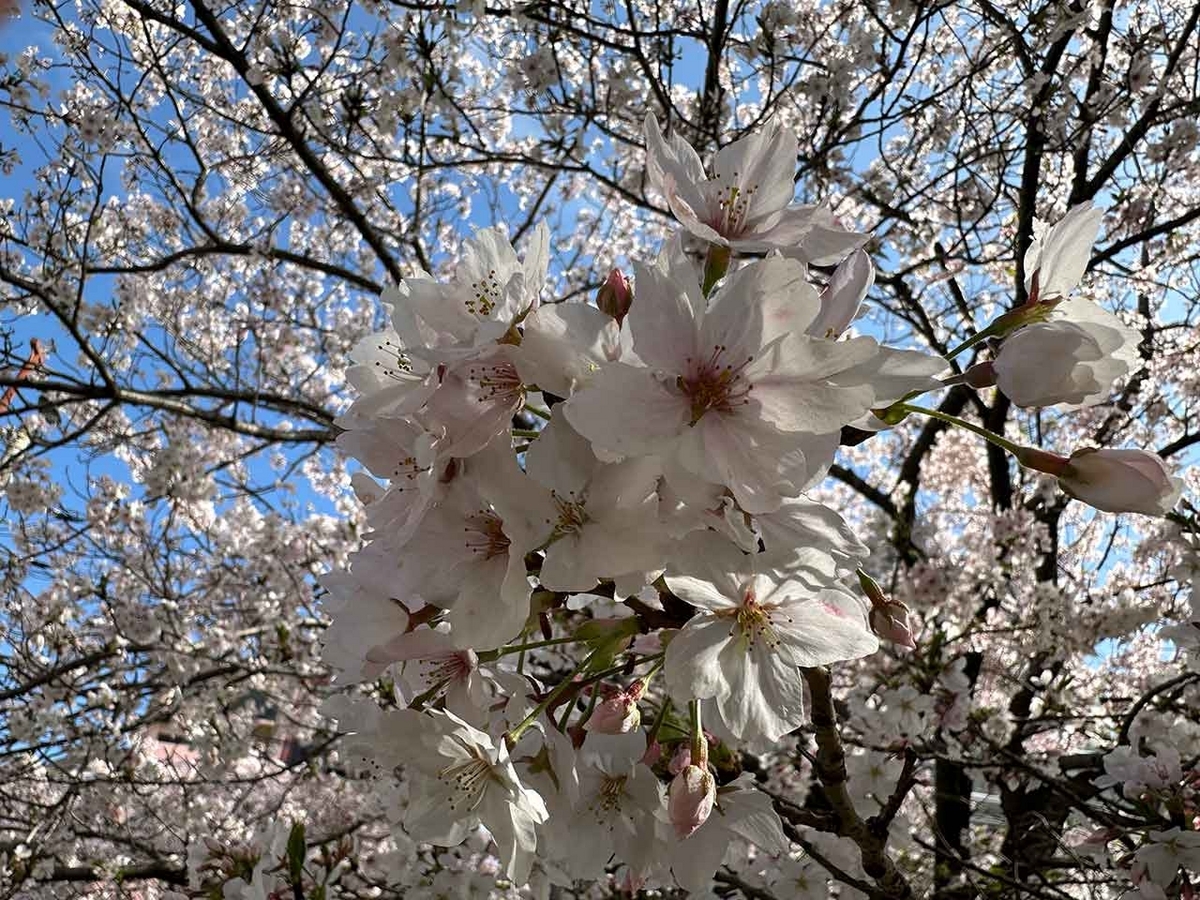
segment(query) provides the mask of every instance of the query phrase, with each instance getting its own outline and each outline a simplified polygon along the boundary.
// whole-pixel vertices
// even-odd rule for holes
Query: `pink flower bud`
[[[690,745],[686,742],[679,745],[668,764],[668,772],[673,775],[678,775],[691,764],[691,752]]]
[[[587,730],[605,734],[625,734],[637,729],[642,721],[636,698],[630,692],[620,691],[599,702],[585,725]]]
[[[869,619],[872,630],[883,640],[910,649],[915,649],[916,645],[909,621],[909,609],[902,601],[889,600],[872,608]]]
[[[654,740],[649,743],[640,761],[644,765],[651,767],[657,764],[662,754],[662,748],[658,741]]]
[[[869,619],[870,626],[877,636],[886,641],[911,649],[916,647],[909,619],[909,608],[903,602],[889,598],[875,580],[859,568],[858,573],[860,585],[872,604]]]
[[[628,280],[619,269],[614,268],[599,291],[596,300],[597,307],[620,324],[631,307],[632,301],[632,294]]]
[[[687,838],[705,823],[712,811],[715,800],[716,788],[715,781],[709,771],[693,765],[689,765],[676,776],[670,786],[669,793],[668,812],[677,836],[681,839]]]
[[[964,383],[975,389],[981,389],[993,386],[997,383],[997,375],[994,364],[990,360],[972,365],[963,374]]]
[[[1169,512],[1179,499],[1182,489],[1182,480],[1171,475],[1162,458],[1153,452],[1136,449],[1084,449],[1074,453],[1059,478],[1059,484],[1067,494],[1100,510],[1117,513],[1132,512],[1161,516]]]

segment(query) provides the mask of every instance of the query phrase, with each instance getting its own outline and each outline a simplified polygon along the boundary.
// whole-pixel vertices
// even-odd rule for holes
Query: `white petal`
[[[664,679],[669,692],[678,702],[722,696],[731,689],[720,661],[723,651],[730,643],[730,622],[713,617],[701,615],[688,622],[672,639],[667,648],[664,666]]]
[[[597,448],[624,455],[641,455],[655,452],[668,446],[686,428],[691,409],[685,397],[671,392],[648,369],[635,367],[622,363],[611,363],[599,372],[589,386],[572,397],[564,407],[567,420]]]
[[[635,262],[634,300],[627,318],[632,336],[634,348],[641,360],[649,367],[674,374],[684,373],[687,367],[687,359],[697,352],[698,326],[686,286],[660,265],[645,266]]]
[[[513,353],[513,361],[523,382],[565,398],[580,386],[585,385],[608,360],[609,350],[620,342],[619,328],[614,320],[597,309],[583,303],[564,302],[541,306],[525,320],[522,343]]]
[[[564,499],[574,496],[581,496],[593,473],[601,466],[591,449],[590,443],[573,429],[563,414],[557,412],[525,453],[526,471],[535,481]]]

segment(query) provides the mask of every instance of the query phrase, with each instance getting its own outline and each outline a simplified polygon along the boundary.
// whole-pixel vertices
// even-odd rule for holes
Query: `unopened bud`
[[[655,766],[661,758],[662,752],[661,744],[656,740],[652,740],[648,745],[640,761],[644,765],[651,767]]]
[[[632,292],[628,281],[619,269],[614,268],[610,272],[607,279],[598,292],[596,300],[597,307],[620,324],[632,305]]]
[[[626,734],[637,729],[641,722],[641,715],[637,705],[637,699],[631,692],[620,691],[599,702],[585,726],[587,730],[605,734]]]
[[[687,838],[703,825],[711,814],[715,801],[716,787],[714,778],[707,770],[690,764],[675,777],[670,786],[668,808],[669,816],[677,836],[681,839]]]
[[[875,634],[883,640],[911,649],[916,647],[909,620],[909,608],[903,602],[888,597],[876,581],[860,568],[857,572],[861,586],[873,606],[868,617],[871,627]]]
[[[880,639],[909,649],[915,649],[916,645],[909,620],[909,609],[902,601],[890,600],[883,604],[873,607],[870,613],[870,624],[872,629]]]
[[[686,741],[679,745],[668,764],[668,770],[671,775],[676,776],[680,774],[686,768],[691,765],[691,750],[690,746]]]
[[[1161,516],[1171,511],[1181,495],[1182,480],[1172,475],[1159,454],[1139,449],[1086,449],[1074,452],[1059,475],[1059,485],[1069,495],[1098,509],[1114,513],[1131,512]]]
[[[963,374],[962,382],[975,389],[981,389],[994,386],[998,380],[993,362],[987,361],[970,366]]]

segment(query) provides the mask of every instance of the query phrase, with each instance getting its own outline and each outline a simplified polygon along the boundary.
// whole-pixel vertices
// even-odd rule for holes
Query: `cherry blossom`
[[[797,139],[793,132],[774,123],[719,150],[712,162],[713,177],[709,178],[696,151],[676,134],[666,141],[653,114],[646,116],[647,171],[651,181],[669,204],[673,213],[690,232],[706,240],[741,251],[791,249],[805,262],[826,263],[839,259],[871,237],[842,230],[828,211],[814,206],[792,205]],[[800,250],[806,239],[812,243],[812,249]]]
[[[1160,456],[1144,450],[1086,449],[1072,454],[1059,478],[1059,484],[1070,495],[1098,509],[1113,512],[1135,512],[1151,515],[1164,515],[1174,507],[1182,492],[1182,480],[1171,474]]]
[[[675,551],[665,580],[674,593],[700,610],[668,644],[664,676],[673,695],[681,701],[709,698],[722,726],[739,740],[774,742],[806,720],[803,687],[795,669],[857,658],[876,651],[878,643],[866,624],[866,610],[857,599],[834,584],[808,581],[805,573],[792,577],[766,574],[763,563],[715,535],[696,535]]]
[[[526,881],[537,853],[537,827],[549,817],[541,795],[522,784],[503,743],[494,743],[490,737],[449,712],[398,710],[385,714],[378,724],[377,743],[380,761],[413,769],[424,777],[412,779],[416,791],[405,812],[405,826],[415,838],[452,846],[462,842],[477,823],[483,823],[498,846],[505,874],[519,884]]]

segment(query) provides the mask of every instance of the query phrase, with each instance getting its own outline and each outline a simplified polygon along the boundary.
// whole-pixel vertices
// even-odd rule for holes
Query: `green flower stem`
[[[994,335],[999,332],[995,331],[996,322],[991,325],[967,340],[953,348],[946,355],[946,359],[951,360],[960,354],[983,342]]]
[[[491,662],[503,656],[511,654],[539,648],[577,642],[575,637],[564,637],[520,644],[509,645],[478,654],[479,662]]]
[[[990,338],[1006,335],[1024,325],[1046,320],[1053,308],[1054,303],[1032,303],[1020,307],[1002,315],[977,334],[948,352],[946,356],[948,360]]]
[[[896,406],[901,410],[911,413],[918,413],[970,431],[982,437],[989,442],[1005,450],[1020,460],[1026,455],[1026,449],[984,428],[966,420],[943,412],[906,403],[901,403]]]
[[[541,435],[539,431],[531,429],[520,429],[514,428],[512,431],[512,436],[517,437],[531,439],[535,439]]]
[[[704,769],[707,765],[707,741],[703,733],[700,701],[694,699],[689,702],[689,714],[691,729],[691,764]]]
[[[647,736],[648,742],[648,746],[655,742],[659,733],[672,705],[672,699],[667,695],[663,700],[657,715]]]
[[[588,665],[596,653],[593,652],[575,668],[570,677],[566,678],[558,685],[519,724],[505,735],[504,739],[510,748],[515,746],[524,732],[536,722],[540,715],[544,712],[571,687],[581,683],[575,681],[576,676]]]
[[[611,677],[619,675],[626,671],[630,664],[625,662],[590,676],[581,682],[581,686],[589,685]],[[633,666],[641,665],[649,661],[657,661],[661,660],[664,654],[655,654],[657,655],[644,657],[637,659],[633,662]]]

